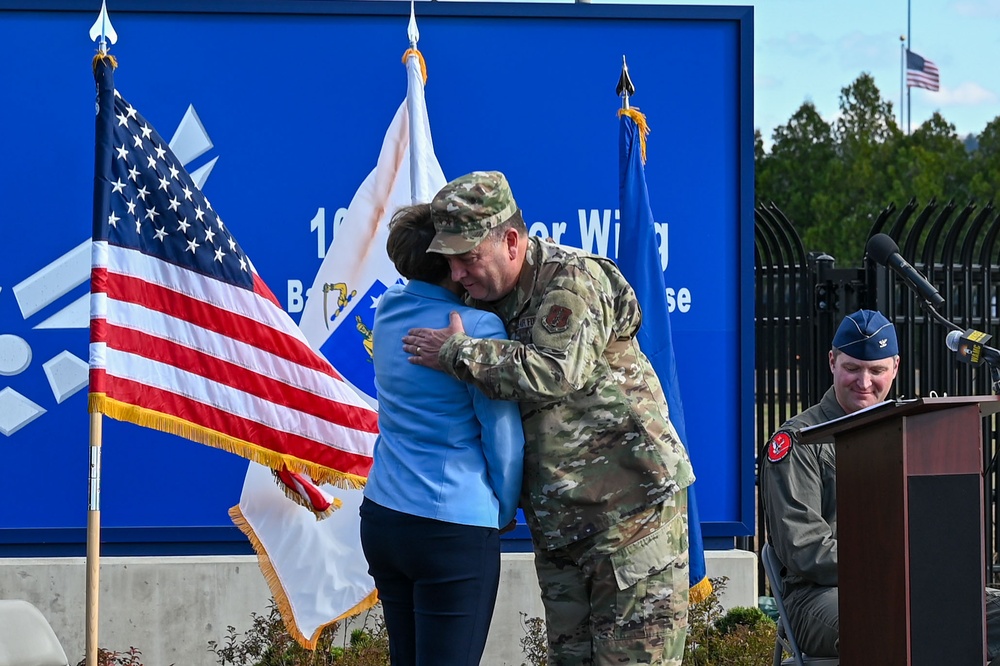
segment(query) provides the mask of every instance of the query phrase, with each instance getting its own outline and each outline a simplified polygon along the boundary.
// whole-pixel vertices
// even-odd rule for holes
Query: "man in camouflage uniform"
[[[454,280],[466,287],[471,304],[496,312],[504,322],[511,340],[470,339],[456,314],[447,329],[415,329],[402,340],[412,362],[441,370],[475,385],[491,398],[519,401],[526,441],[521,501],[533,538],[536,567],[545,608],[550,666],[648,664],[681,665],[687,624],[688,578],[686,487],[695,480],[688,457],[669,421],[665,396],[655,373],[635,339],[642,317],[635,293],[611,260],[530,237],[506,179],[500,172],[473,172],[446,185],[431,202],[437,234],[429,250],[447,256]]]

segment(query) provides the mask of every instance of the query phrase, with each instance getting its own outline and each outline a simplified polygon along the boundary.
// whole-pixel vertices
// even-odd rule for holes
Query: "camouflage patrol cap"
[[[460,177],[446,184],[435,196],[431,203],[431,214],[436,233],[427,251],[448,255],[463,254],[472,250],[488,235],[489,231],[511,218],[518,210],[506,177],[498,171],[477,171]]]

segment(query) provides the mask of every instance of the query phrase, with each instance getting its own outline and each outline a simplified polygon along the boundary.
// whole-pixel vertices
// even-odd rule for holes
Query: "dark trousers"
[[[497,529],[462,525],[423,518],[391,510],[365,499],[361,507],[361,543],[384,610],[392,666],[475,666],[480,663],[492,617],[499,580],[499,533]]]

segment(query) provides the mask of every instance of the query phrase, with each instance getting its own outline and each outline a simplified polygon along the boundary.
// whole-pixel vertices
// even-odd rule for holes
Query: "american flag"
[[[940,86],[939,71],[937,66],[931,61],[922,57],[908,49],[906,52],[906,85],[910,87],[915,87],[927,89],[933,91],[939,91]]]
[[[319,481],[350,486],[361,485],[368,472],[377,428],[377,413],[356,396],[327,361],[315,352],[260,277],[229,229],[154,128],[114,90],[110,64],[101,61],[95,69],[100,91],[96,155],[95,214],[91,290],[90,411],[169,432],[235,453],[275,468],[304,473]]]

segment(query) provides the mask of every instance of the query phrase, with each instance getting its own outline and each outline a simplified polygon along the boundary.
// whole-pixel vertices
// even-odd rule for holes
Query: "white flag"
[[[342,376],[374,405],[376,399],[371,361],[371,332],[375,307],[381,294],[400,278],[385,251],[389,220],[397,208],[416,202],[428,202],[446,181],[434,154],[426,108],[419,53],[410,50],[406,62],[408,80],[407,97],[397,111],[385,136],[376,166],[360,186],[314,280],[299,325],[311,346],[322,351]],[[360,541],[360,516],[361,490],[345,490],[324,484],[321,489],[343,501],[343,507],[320,522],[307,510],[290,501],[275,484],[269,469],[250,463],[239,505],[230,510],[234,520],[250,539],[289,632],[306,648],[313,648],[322,630],[330,623],[362,612],[376,603],[374,582],[368,575]]]

